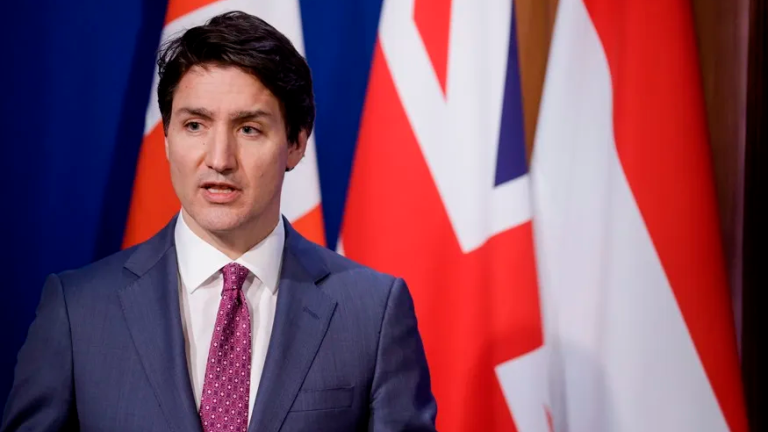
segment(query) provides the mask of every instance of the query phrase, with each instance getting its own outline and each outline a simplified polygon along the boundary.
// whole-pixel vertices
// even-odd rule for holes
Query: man
[[[78,270],[48,277],[35,320],[19,354],[14,383],[3,417],[2,431],[260,431],[433,431],[436,412],[428,370],[409,291],[403,281],[355,264],[302,238],[279,213],[283,176],[300,162],[315,118],[310,72],[306,63],[284,36],[255,16],[234,12],[218,16],[170,41],[160,52],[158,94],[173,185],[182,205],[181,213],[151,240]]]

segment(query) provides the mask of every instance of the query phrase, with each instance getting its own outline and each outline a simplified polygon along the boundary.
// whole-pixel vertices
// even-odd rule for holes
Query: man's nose
[[[208,167],[218,172],[227,172],[236,169],[237,165],[237,145],[234,134],[229,132],[226,127],[218,127],[214,132],[211,142],[207,144],[206,163]]]

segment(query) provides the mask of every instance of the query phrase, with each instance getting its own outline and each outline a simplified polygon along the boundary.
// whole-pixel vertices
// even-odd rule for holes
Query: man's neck
[[[182,211],[182,216],[185,222],[192,232],[203,240],[211,245],[231,259],[235,260],[264,240],[276,227],[279,221],[280,216],[257,219],[246,225],[238,227],[236,230],[216,232],[212,232],[204,229],[197,224],[186,212]]]

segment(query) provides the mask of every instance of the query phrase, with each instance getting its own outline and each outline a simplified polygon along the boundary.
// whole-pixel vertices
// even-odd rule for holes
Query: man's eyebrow
[[[247,110],[239,111],[234,113],[230,116],[230,120],[237,121],[251,120],[255,120],[262,117],[272,117],[272,113],[259,109],[254,110]]]
[[[182,107],[176,110],[176,114],[187,114],[198,117],[201,117],[207,120],[212,120],[214,116],[212,112],[204,108],[186,107]]]

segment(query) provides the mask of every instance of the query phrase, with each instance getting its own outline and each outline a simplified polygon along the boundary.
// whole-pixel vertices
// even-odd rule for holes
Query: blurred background
[[[0,405],[4,405],[11,383],[17,353],[33,316],[46,274],[83,266],[146,238],[168,221],[166,207],[177,211],[174,200],[144,197],[155,193],[157,174],[142,178],[154,165],[149,144],[158,139],[152,111],[156,50],[166,28],[214,2],[202,0],[134,0],[119,1],[77,0],[66,1],[43,0],[36,2],[9,2],[0,34],[3,44],[1,116],[4,120],[3,147],[9,186],[0,216],[4,233],[3,285],[0,317],[3,333],[0,355]],[[661,15],[666,3],[690,11],[706,113],[707,151],[711,152],[719,228],[738,351],[752,430],[768,430],[758,390],[765,381],[759,367],[766,359],[758,351],[765,300],[757,294],[767,285],[762,266],[763,233],[757,229],[764,216],[766,94],[765,87],[766,20],[768,9],[762,0],[695,0],[687,1],[651,2]],[[364,216],[365,212],[347,199],[358,142],[378,133],[376,127],[365,128],[364,108],[377,56],[377,39],[383,11],[383,0],[279,0],[297,7],[277,7],[264,14],[299,14],[285,18],[285,23],[299,23],[291,31],[266,18],[302,46],[314,78],[317,118],[314,135],[317,161],[299,176],[308,183],[312,203],[294,208],[295,220],[314,241],[336,250],[347,210]],[[558,0],[515,0],[512,16],[508,64],[516,70],[512,81],[508,69],[504,103],[514,97],[519,107],[512,136],[517,136],[524,174],[533,151],[558,5]],[[450,16],[450,1],[416,2],[416,22],[424,21],[425,34],[438,34],[449,26],[435,17]],[[429,316],[438,305],[415,293],[418,312]],[[365,237],[344,248],[351,253],[370,239]],[[431,364],[444,351],[428,345]],[[445,54],[431,54],[433,62],[448,62]],[[510,81],[519,85],[516,96],[509,96]],[[375,189],[358,186],[358,194],[375,193]],[[460,406],[461,400],[449,400],[445,406]],[[463,424],[454,430],[478,430]],[[370,141],[387,146],[385,138]],[[383,115],[388,124],[398,120]],[[439,391],[449,384],[437,382]],[[228,3],[242,6],[246,0]]]

